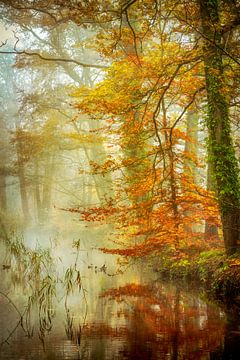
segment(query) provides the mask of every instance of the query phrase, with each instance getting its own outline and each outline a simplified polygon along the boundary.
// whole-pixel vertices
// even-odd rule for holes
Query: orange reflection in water
[[[122,339],[122,348],[119,354],[122,358],[133,359],[209,359],[209,354],[217,348],[223,341],[225,333],[225,319],[222,312],[215,306],[206,304],[198,298],[183,292],[177,287],[171,286],[167,287],[157,282],[150,286],[133,283],[120,287],[110,289],[101,294],[101,297],[122,305],[122,309],[117,312],[116,316],[123,316],[126,321],[126,329],[119,334]],[[116,327],[111,329],[106,335],[105,327],[99,327],[99,332],[110,337],[115,335],[119,325],[116,323]]]

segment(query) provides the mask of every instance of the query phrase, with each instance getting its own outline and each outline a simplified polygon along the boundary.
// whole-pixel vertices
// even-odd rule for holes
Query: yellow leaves
[[[129,107],[131,107],[131,100],[132,96],[130,91],[122,86],[121,87],[121,83],[114,79],[107,78],[105,81],[97,86],[93,90],[89,91],[85,88],[80,89],[79,91],[74,93],[74,96],[80,96],[79,102],[75,107],[84,112],[90,114],[105,114],[107,115],[112,114],[117,115],[122,114],[128,111]]]
[[[109,253],[127,256],[139,257],[152,253],[160,252],[163,246],[175,246],[179,242],[199,240],[202,235],[197,232],[193,233],[189,230],[193,224],[202,225],[205,220],[217,225],[219,221],[218,207],[213,196],[198,186],[194,185],[193,176],[186,177],[184,165],[187,161],[196,166],[198,162],[197,156],[183,149],[184,142],[194,143],[183,129],[185,118],[190,105],[196,106],[198,102],[197,90],[202,89],[203,83],[203,68],[194,50],[188,50],[187,45],[175,42],[155,43],[154,46],[147,48],[140,58],[141,66],[137,64],[135,54],[126,54],[113,63],[105,73],[105,78],[92,89],[82,87],[71,94],[77,101],[76,107],[80,112],[89,114],[92,118],[104,120],[104,125],[109,120],[111,129],[107,134],[111,142],[115,142],[117,149],[121,149],[121,156],[113,153],[102,163],[90,162],[92,173],[104,175],[109,172],[114,172],[117,196],[113,211],[112,206],[93,210],[84,214],[86,221],[113,219],[123,239],[128,241],[121,248],[101,250]],[[69,138],[78,141],[82,141],[81,137],[69,134]],[[91,138],[87,137],[84,141],[92,142]],[[111,42],[111,36],[117,34],[109,34]]]
[[[63,132],[61,135],[62,138],[67,139],[74,140],[79,144],[89,144],[87,145],[96,144],[102,144],[102,143],[104,140],[104,136],[102,135],[97,135],[90,133],[81,133],[81,134],[69,132]]]
[[[88,95],[90,91],[90,90],[91,89],[86,86],[83,85],[77,88],[73,87],[68,87],[69,93],[70,96],[76,98],[78,98],[83,97]]]
[[[240,266],[240,259],[239,258],[236,258],[228,260],[229,266],[231,267],[235,267]]]
[[[193,62],[193,66],[187,64],[180,67],[177,75],[175,72],[178,65],[188,57],[188,52],[178,44],[173,42],[166,42],[163,47],[156,43],[152,50],[148,49],[145,54],[140,58],[141,66],[136,64],[135,54],[126,54],[125,58],[114,62],[105,72],[105,78],[92,89],[82,87],[72,93],[71,96],[78,98],[76,106],[82,113],[86,113],[96,118],[111,116],[123,116],[127,122],[127,117],[131,112],[138,113],[138,117],[145,117],[155,112],[156,103],[165,92],[168,86],[169,80],[175,74],[165,96],[167,100],[174,102],[174,105],[185,106],[191,101],[193,96],[198,88],[202,87],[203,81],[199,74],[203,71],[201,63]],[[148,118],[148,122],[152,122],[152,116]]]
[[[104,175],[106,173],[111,172],[118,169],[120,167],[119,163],[115,161],[109,156],[108,158],[103,164],[99,164],[95,162],[91,161],[89,163],[91,167],[92,173],[93,174],[100,174]]]

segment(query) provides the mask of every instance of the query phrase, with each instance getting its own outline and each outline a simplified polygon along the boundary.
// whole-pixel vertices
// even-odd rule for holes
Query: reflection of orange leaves
[[[109,297],[115,299],[124,296],[139,297],[148,295],[149,293],[148,287],[139,284],[133,283],[132,283],[121,287],[108,290],[101,294],[101,297]]]
[[[99,323],[101,324],[88,324],[83,327],[83,333],[85,336],[88,335],[92,337],[93,336],[105,336],[113,338],[117,337],[117,338],[126,336],[127,332],[128,334],[128,330],[127,328],[122,326],[123,327],[117,326],[119,327],[112,327],[104,323]]]
[[[164,345],[165,351],[168,352],[174,341],[172,337],[176,334],[178,338],[179,353],[184,354],[192,354],[192,348],[196,347],[195,357],[200,358],[202,354],[217,347],[224,334],[224,329],[225,323],[223,318],[219,316],[219,311],[215,308],[206,308],[205,304],[197,304],[193,300],[194,296],[172,288],[167,289],[157,283],[153,286],[144,286],[134,283],[105,291],[101,296],[105,298],[108,297],[112,300],[119,301],[119,297],[122,301],[127,297],[128,301],[124,302],[123,309],[121,306],[120,316],[127,314],[128,321],[126,334],[128,341],[133,333],[140,339],[147,339],[158,347],[153,350],[157,351],[162,350],[162,345]]]

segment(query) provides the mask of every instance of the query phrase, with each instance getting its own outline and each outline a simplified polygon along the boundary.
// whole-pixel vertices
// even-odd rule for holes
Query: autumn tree
[[[240,245],[239,241],[240,231],[240,194],[239,171],[231,134],[231,129],[229,111],[229,100],[225,90],[227,86],[224,76],[224,58],[223,37],[224,33],[234,26],[235,20],[238,24],[240,18],[235,18],[235,13],[238,9],[227,1],[200,1],[199,2],[202,27],[203,47],[203,59],[205,70],[206,87],[208,104],[207,107],[207,123],[209,134],[209,157],[213,165],[214,175],[216,182],[218,196],[221,212],[224,238],[226,250],[230,254],[238,250]],[[221,25],[222,19],[226,22],[225,27]]]
[[[239,250],[239,191],[238,166],[231,131],[230,95],[239,63],[238,55],[229,47],[231,43],[238,43],[239,8],[236,2],[225,0],[195,0],[189,3],[184,0],[177,2],[170,0],[160,1],[100,2],[89,1],[83,4],[81,2],[52,0],[47,8],[44,0],[30,1],[19,1],[1,1],[7,20],[17,15],[19,24],[28,21],[31,27],[40,23],[45,27],[73,22],[79,27],[94,30],[95,48],[100,56],[105,59],[103,66],[96,64],[95,68],[102,68],[112,63],[105,81],[90,93],[96,96],[91,98],[89,90],[81,92],[82,99],[78,106],[81,112],[96,118],[111,116],[115,127],[114,132],[116,137],[116,127],[126,152],[130,133],[138,135],[134,138],[134,151],[139,144],[148,150],[138,152],[134,164],[127,163],[123,164],[128,170],[133,185],[128,187],[128,192],[140,196],[153,189],[152,205],[145,202],[144,206],[155,212],[155,219],[160,219],[159,206],[163,198],[170,207],[165,208],[164,213],[169,213],[174,228],[168,227],[167,233],[175,233],[175,246],[184,235],[181,231],[177,234],[182,225],[182,211],[188,214],[182,203],[185,194],[195,194],[213,200],[215,194],[202,193],[200,189],[191,189],[191,183],[183,177],[182,154],[181,149],[183,137],[180,126],[188,111],[206,110],[207,117],[209,162],[212,164],[222,221],[225,246],[229,254]],[[45,61],[57,61],[62,64],[73,63],[88,69],[91,64],[73,58],[67,59],[62,51],[49,57],[49,54],[20,50],[15,47],[12,51],[23,57],[37,57]],[[102,173],[108,174],[113,167],[123,168],[110,157],[107,162],[101,164]],[[134,84],[129,86],[117,78],[116,74],[125,68],[129,70],[132,77],[124,76]],[[144,157],[153,164],[153,171],[149,171],[149,163],[146,167],[135,164],[140,160],[142,165]],[[149,173],[144,182],[144,176],[139,176],[142,170]],[[130,132],[123,134],[121,121]],[[154,200],[154,193],[158,193],[157,206]],[[30,18],[34,11],[39,17]],[[96,111],[96,99],[98,99],[98,106]],[[145,133],[148,138],[143,140]],[[211,212],[214,206],[210,205]]]

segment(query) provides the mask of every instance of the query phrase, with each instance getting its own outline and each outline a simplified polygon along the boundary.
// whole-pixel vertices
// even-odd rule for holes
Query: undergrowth
[[[223,250],[213,249],[214,250],[204,251],[192,256],[186,255],[180,257],[172,254],[167,251],[162,253],[158,259],[157,264],[157,271],[163,276],[175,280],[190,280],[197,281],[204,286],[205,289],[214,297],[225,302],[230,301],[240,301],[240,254],[236,254],[233,256],[228,257]]]

